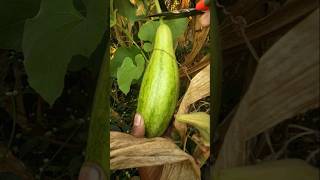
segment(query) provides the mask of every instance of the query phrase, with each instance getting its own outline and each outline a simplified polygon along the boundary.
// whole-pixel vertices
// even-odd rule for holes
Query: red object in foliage
[[[195,9],[197,10],[204,11],[209,10],[209,7],[207,5],[207,1],[205,0],[200,0],[196,5]]]

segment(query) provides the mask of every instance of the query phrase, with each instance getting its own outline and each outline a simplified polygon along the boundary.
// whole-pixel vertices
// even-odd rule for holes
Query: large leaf
[[[72,0],[57,0],[53,1],[49,0],[42,0],[40,10],[37,16],[26,21],[23,42],[23,50],[25,57],[25,66],[29,83],[51,106],[62,92],[64,84],[64,78],[68,64],[73,56],[79,54],[88,57],[95,49],[100,41],[105,30],[107,21],[106,16],[107,2],[98,0],[84,1],[86,8],[86,17],[82,16],[75,8]]]
[[[167,20],[163,21],[170,27],[174,44],[176,43],[177,38],[183,34],[187,28],[188,20],[187,18],[177,18],[179,19]],[[151,42],[153,44],[155,37],[156,31],[160,23],[159,21],[149,21],[144,24],[141,27],[138,34],[138,37],[142,40]]]
[[[119,1],[121,0],[117,0],[115,1],[114,2],[114,6],[116,10],[117,10],[119,14],[125,17],[132,23],[137,20],[136,12],[137,8],[132,4],[131,4],[129,0],[125,0]]]
[[[320,106],[319,97],[320,99],[320,83],[319,39],[319,8],[318,8],[284,35],[267,50],[260,59],[253,78],[249,87],[246,93],[242,98],[232,119],[231,120],[215,165],[216,170],[223,169],[231,167],[235,167],[247,163],[247,142],[251,139],[284,121],[299,114]]]
[[[134,59],[136,55],[140,53],[140,51],[137,47],[133,46],[129,47],[119,47],[116,51],[114,57],[111,61],[110,66],[111,72],[111,76],[115,78],[117,77],[117,72],[118,68],[122,65],[123,61],[126,57],[128,57],[132,59]]]
[[[21,52],[21,44],[24,27],[25,20],[32,17],[36,15],[39,9],[40,5],[40,0],[1,0],[0,3],[0,49],[14,49]]]

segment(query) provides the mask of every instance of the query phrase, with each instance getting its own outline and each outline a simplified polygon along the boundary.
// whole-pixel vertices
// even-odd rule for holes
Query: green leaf
[[[134,59],[136,55],[140,53],[140,51],[137,47],[133,46],[129,47],[119,47],[116,51],[114,57],[111,61],[110,65],[111,69],[111,76],[115,78],[117,77],[117,70],[123,63],[124,58],[127,57],[131,57],[129,58]]]
[[[163,21],[170,27],[174,44],[176,44],[176,42],[177,38],[181,36],[185,31],[187,27],[188,23],[188,19],[186,18],[177,18],[179,19],[167,20]],[[160,23],[159,21],[149,21],[144,24],[141,27],[138,33],[138,37],[142,40],[151,42],[153,44],[155,37],[156,31]]]
[[[174,44],[176,44],[177,39],[181,36],[182,36],[185,31],[186,31],[188,23],[188,18],[177,18],[179,19],[175,19],[164,21],[170,28],[172,32],[172,35]]]
[[[151,52],[153,49],[153,47],[151,43],[146,42],[145,44],[144,42],[143,49],[147,52]]]
[[[23,39],[23,50],[25,57],[25,66],[28,77],[29,84],[52,106],[54,102],[61,94],[64,86],[64,77],[69,63],[73,55],[82,55],[88,57],[94,51],[101,40],[106,28],[107,19],[106,18],[107,2],[98,0],[84,1],[84,5],[86,6],[86,17],[82,16],[79,11],[76,10],[73,4],[73,0],[42,0],[40,10],[37,16],[26,21]]]
[[[25,20],[32,17],[36,15],[40,7],[40,0],[0,0],[0,19],[1,17],[0,24],[0,49],[14,49],[21,52],[21,47],[22,39],[24,28]]]
[[[140,28],[138,33],[138,37],[142,40],[151,42],[152,43],[154,42],[156,31],[159,25],[159,22],[157,21],[147,21],[147,22],[143,24]]]
[[[137,20],[136,11],[137,10],[135,6],[131,4],[129,0],[116,0],[114,3],[115,9],[117,9],[119,14],[125,17],[132,23]]]
[[[131,83],[132,83],[132,80],[138,80],[141,76],[143,72],[145,62],[143,56],[140,54],[139,54],[135,56],[135,61],[137,65],[134,65],[132,60],[130,57],[126,57],[123,62],[120,68],[118,69],[117,74],[117,80],[119,87],[122,92],[126,94],[129,92]]]
[[[203,112],[191,112],[193,113],[185,114],[180,114],[176,115],[176,120],[180,122],[189,124],[193,126],[199,130],[200,134],[203,139],[203,143],[207,146],[210,146],[210,117],[207,113]]]

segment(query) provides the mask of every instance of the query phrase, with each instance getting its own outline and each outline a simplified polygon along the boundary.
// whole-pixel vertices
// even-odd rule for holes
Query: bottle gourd
[[[142,82],[139,94],[137,112],[143,117],[145,126],[145,134],[147,138],[161,136],[167,128],[169,124],[176,107],[179,91],[179,74],[173,44],[172,33],[168,25],[161,21],[157,29],[155,38],[153,51],[148,65],[145,71]]]

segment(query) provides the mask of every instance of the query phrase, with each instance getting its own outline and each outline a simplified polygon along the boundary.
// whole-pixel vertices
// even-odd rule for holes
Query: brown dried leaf
[[[184,161],[177,164],[168,164],[164,165],[164,170],[163,168],[161,179],[159,180],[176,180],[180,179],[185,180],[197,180],[201,179],[199,177],[201,176],[197,176],[193,171],[193,169],[187,161]]]
[[[210,95],[210,64],[203,69],[192,79],[190,84],[183,98],[179,107],[177,114],[184,114],[188,112],[189,106],[193,103],[194,103],[200,99],[204,98]],[[177,130],[178,130],[180,136],[184,141],[186,135],[187,127],[185,123],[177,122],[179,121],[174,121],[174,125]]]
[[[293,0],[288,3],[274,12],[265,17],[258,20],[248,25],[245,30],[249,40],[254,40],[275,32],[300,19],[304,16],[316,9],[318,6],[318,2],[313,0],[307,0],[303,1],[299,0]],[[242,36],[238,35],[239,30],[234,28],[231,24],[227,24],[221,29],[222,43],[223,49],[230,49],[240,45],[244,44],[245,42]],[[236,3],[241,7],[246,3],[242,4]],[[237,15],[237,13],[233,12],[233,15]],[[247,3],[251,2],[252,1],[248,1]],[[243,1],[238,1],[241,2]]]
[[[199,16],[194,20],[196,21],[195,30],[196,30],[193,37],[193,45],[192,49],[190,53],[186,55],[185,60],[183,63],[183,65],[188,65],[192,63],[195,59],[196,55],[197,56],[200,51],[202,47],[205,43],[207,39],[209,31],[209,26],[207,27],[202,28],[200,22],[200,16]]]
[[[214,180],[237,180],[241,179],[250,180],[281,180],[303,180],[301,179],[310,180],[315,180],[319,179],[319,170],[316,168],[310,165],[306,162],[302,160],[298,159],[282,159],[284,160],[268,161],[262,162],[255,165],[240,167],[230,168],[219,171],[215,171]]]
[[[210,64],[209,64],[196,75],[192,78],[191,82],[185,94],[179,107],[178,113],[176,114],[183,114],[188,112],[188,109],[191,104],[194,103],[200,99],[204,98],[210,95]]]
[[[195,158],[197,163],[201,165],[199,166],[202,167],[206,162],[210,156],[210,147],[202,145],[201,143],[201,139],[195,134],[192,136],[192,140],[197,143],[197,145],[193,153],[193,157]]]
[[[191,0],[182,0],[181,3],[181,8],[184,9],[190,8],[189,7],[189,1]]]
[[[249,89],[243,98],[229,128],[216,164],[216,168],[227,168],[245,164],[247,159],[245,149],[247,140],[287,119],[305,111],[320,106],[319,101],[319,29],[319,8],[288,32],[265,53],[261,59]]]
[[[178,177],[183,177],[187,176],[196,179],[200,177],[200,169],[192,157],[183,151],[170,140],[165,138],[160,137],[152,138],[137,138],[125,133],[116,132],[110,131],[110,163],[111,169],[123,169],[141,167],[161,165],[165,165],[164,167],[163,174],[164,174],[172,179],[181,179]],[[180,174],[175,173],[179,170]]]

